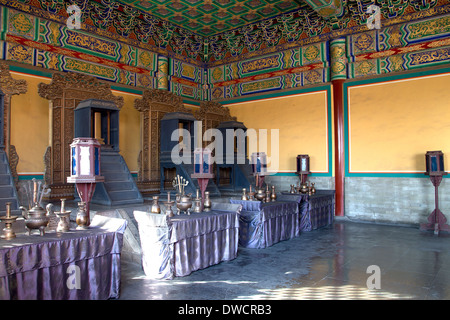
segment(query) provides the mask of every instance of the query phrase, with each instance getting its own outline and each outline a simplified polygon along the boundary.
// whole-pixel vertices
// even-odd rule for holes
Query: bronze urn
[[[22,210],[22,214],[25,220],[25,225],[28,231],[29,235],[31,235],[31,231],[35,229],[39,229],[41,237],[45,234],[45,228],[48,224],[50,219],[49,207],[47,207],[47,210],[41,207],[36,203],[35,203],[34,207],[28,210],[22,206],[19,208]]]
[[[188,195],[181,195],[176,205],[177,207],[177,215],[178,215],[182,212],[184,212],[190,215],[190,213],[192,205],[192,201],[190,196]]]

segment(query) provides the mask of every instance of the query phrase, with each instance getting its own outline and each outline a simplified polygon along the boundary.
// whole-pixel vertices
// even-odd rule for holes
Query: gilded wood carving
[[[160,164],[159,160],[160,152],[160,121],[166,113],[175,112],[185,112],[192,113],[197,120],[202,121],[203,132],[208,129],[217,127],[220,122],[226,121],[235,120],[230,114],[229,109],[216,102],[202,102],[199,110],[194,112],[184,106],[182,98],[168,91],[155,89],[145,90],[141,99],[135,99],[135,107],[141,114],[141,149],[138,160],[138,186],[142,192],[155,192],[159,191],[160,173]]]
[[[27,91],[27,84],[26,80],[16,80],[11,77],[9,67],[6,63],[0,60],[0,88],[4,94],[3,135],[4,139],[3,143],[5,147],[5,151],[7,155],[12,175],[15,181],[16,186],[18,186],[18,180],[17,167],[19,159],[15,146],[10,144],[11,138],[11,97],[14,95],[25,94]]]
[[[111,91],[110,85],[101,81],[94,77],[82,74],[68,72],[70,73],[54,73],[50,84],[40,83],[38,87],[38,92],[41,97],[50,100],[51,114],[51,144],[47,149],[44,157],[45,169],[44,179],[47,184],[51,186],[52,192],[49,198],[69,197],[73,196],[74,189],[72,184],[67,184],[66,179],[70,174],[70,143],[72,143],[74,136],[74,110],[81,101],[87,99],[98,99],[111,101],[115,102],[119,109],[123,107],[123,97],[114,96]]]

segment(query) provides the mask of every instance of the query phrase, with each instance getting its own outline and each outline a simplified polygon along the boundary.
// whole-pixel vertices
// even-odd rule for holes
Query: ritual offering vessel
[[[13,230],[12,225],[16,220],[19,217],[15,216],[11,216],[11,209],[10,211],[11,202],[7,202],[6,205],[6,216],[4,216],[0,217],[0,221],[4,222],[5,223],[5,227],[3,230],[1,238],[7,240],[9,240],[15,238],[16,236],[15,232]]]
[[[90,223],[89,219],[90,219],[86,211],[86,203],[82,201],[78,203],[78,211],[76,219],[76,222],[78,226],[77,228],[78,230],[82,230],[88,228]]]
[[[168,192],[168,196],[167,201],[164,202],[164,204],[166,208],[166,216],[171,217],[175,216],[174,215],[172,209],[172,207],[175,202],[176,201],[171,201],[170,194],[170,192]]]
[[[277,197],[275,189],[275,186],[272,186],[271,189],[272,190],[271,195],[271,201],[274,202],[276,201]]]
[[[265,190],[262,188],[256,188],[256,192],[254,196],[257,200],[262,201],[264,200],[265,196]]]
[[[65,208],[65,199],[61,199],[61,207],[60,212],[55,212],[55,213],[59,219],[59,221],[56,230],[58,232],[66,232],[70,230],[70,215],[71,211],[66,211]]]
[[[316,193],[315,183],[311,183],[311,193],[314,194]]]
[[[209,191],[205,191],[205,199],[203,205],[204,212],[205,211],[211,211],[211,209],[212,203],[210,199],[210,195]]]
[[[246,188],[243,188],[243,193],[241,197],[241,200],[249,200],[248,196],[247,195]]]
[[[158,202],[159,198],[159,196],[153,196],[153,202],[151,208],[151,213],[160,214],[161,212],[160,206]]]
[[[190,215],[190,213],[192,205],[192,201],[190,195],[181,195],[179,200],[176,205],[178,210],[177,211],[177,215],[178,215],[182,212],[186,213],[186,214]]]
[[[28,231],[29,235],[31,235],[32,230],[39,230],[42,237],[45,233],[45,229],[49,223],[50,219],[50,214],[51,206],[47,206],[47,210],[43,208],[39,205],[40,201],[38,201],[38,184],[36,180],[33,180],[34,184],[33,199],[34,206],[29,210],[22,206],[19,208],[22,210],[22,214],[25,220],[25,225]]]
[[[196,193],[196,197],[193,201],[194,208],[193,211],[197,213],[203,212],[202,211],[202,199],[199,195],[199,189],[197,189]]]

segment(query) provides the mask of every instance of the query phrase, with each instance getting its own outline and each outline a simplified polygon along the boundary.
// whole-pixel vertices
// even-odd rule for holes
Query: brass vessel
[[[173,212],[172,207],[175,202],[173,201],[165,201],[164,204],[166,208],[166,213],[165,211],[166,216],[171,217],[175,216],[174,215]]]
[[[265,196],[265,190],[262,188],[258,188],[257,187],[256,192],[254,196],[257,200],[262,201],[264,200]]]
[[[177,215],[178,215],[182,212],[184,212],[189,215],[192,207],[192,201],[190,196],[188,195],[181,195],[176,205],[177,207]]]
[[[248,196],[248,200],[249,200],[253,201],[254,199],[255,192],[252,190],[252,188],[251,184],[249,189]]]
[[[46,210],[40,206],[40,203],[44,194],[45,185],[41,193],[41,181],[37,181],[33,178],[33,185],[32,202],[28,205],[33,207],[28,210],[24,207],[20,205],[19,209],[22,210],[22,214],[25,220],[25,225],[28,231],[29,235],[31,235],[32,230],[38,229],[40,231],[40,235],[43,236],[45,233],[45,229],[48,225],[50,220],[50,216],[51,206],[47,206],[47,210]],[[38,193],[41,195],[38,198]]]
[[[194,205],[194,207],[193,211],[197,213],[203,212],[202,211],[202,199],[199,195],[199,190],[197,189],[196,193],[196,197],[193,201]]]
[[[0,220],[5,223],[5,227],[3,230],[1,238],[7,240],[8,240],[12,239],[16,237],[16,235],[12,227],[12,225],[16,220],[19,217],[15,216],[11,216],[11,212],[10,208],[11,202],[7,202],[6,205],[6,216],[4,216],[0,217]]]
[[[292,194],[297,193],[297,191],[295,185],[291,184],[293,185],[290,185],[290,193]]]
[[[299,192],[303,194],[305,194],[309,192],[309,188],[307,183],[301,183],[300,187],[299,188]]]
[[[159,200],[159,196],[153,196],[152,199],[153,197],[153,202],[151,208],[151,213],[160,214],[161,212],[160,206],[158,202]]]
[[[172,207],[175,202],[176,201],[171,201],[170,194],[170,192],[168,192],[168,196],[167,201],[163,202],[166,208],[166,213],[165,211],[166,216],[171,217],[173,217],[174,216],[173,212]]]
[[[276,192],[275,190],[275,186],[272,186],[271,189],[272,190],[271,195],[270,197],[272,202],[275,202],[277,198]]]
[[[90,221],[88,221],[88,218],[86,212],[86,203],[82,201],[78,203],[78,210],[76,220],[76,222],[78,226],[76,229],[79,230],[83,230],[89,227]]]
[[[205,191],[205,197],[203,205],[203,210],[206,212],[211,211],[211,209],[212,203],[210,199],[210,195],[209,191]]]
[[[59,219],[59,221],[56,230],[58,232],[66,232],[70,230],[70,215],[71,211],[66,211],[65,208],[65,200],[67,199],[61,199],[61,208],[59,212],[55,212],[55,213]]]
[[[243,201],[249,200],[249,198],[246,191],[246,188],[243,188],[242,190],[243,194],[242,192],[241,200],[245,200]]]
[[[28,231],[29,235],[31,235],[32,230],[39,230],[41,236],[45,235],[45,229],[49,223],[50,217],[50,213],[43,208],[39,206],[37,201],[32,209],[28,210],[22,206],[19,208],[22,210],[22,214],[25,220],[25,225]]]
[[[271,202],[271,192],[268,190],[265,191],[266,194],[264,200],[264,202]]]

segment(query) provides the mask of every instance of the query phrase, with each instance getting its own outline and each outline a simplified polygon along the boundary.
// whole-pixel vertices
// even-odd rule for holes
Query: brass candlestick
[[[197,213],[203,212],[202,211],[202,199],[199,195],[199,190],[197,189],[196,193],[196,197],[193,201],[194,203],[194,207],[193,211]]]
[[[275,186],[272,186],[271,188],[272,192],[271,190],[271,194],[270,198],[271,196],[271,201],[274,202],[276,201],[277,197],[275,189]]]
[[[250,184],[248,195],[248,200],[252,200],[253,202],[255,193],[252,189],[252,186]]]
[[[249,198],[247,194],[246,188],[244,188],[243,187],[242,192],[241,200],[249,200]]]
[[[12,228],[12,225],[16,220],[19,217],[15,216],[11,216],[11,212],[10,208],[11,202],[7,202],[6,205],[6,216],[4,216],[0,217],[0,220],[5,223],[5,227],[2,234],[1,238],[7,240],[13,239],[17,236]]]
[[[175,201],[171,201],[170,196],[170,192],[168,192],[168,196],[167,201],[163,202],[166,208],[166,213],[165,211],[166,216],[171,217],[175,216],[174,215],[172,208],[173,204],[174,206]]]
[[[56,231],[59,232],[66,232],[70,230],[70,215],[71,211],[66,211],[65,208],[65,200],[67,199],[61,199],[61,208],[59,212],[55,212],[59,219],[59,223],[58,223]]]

